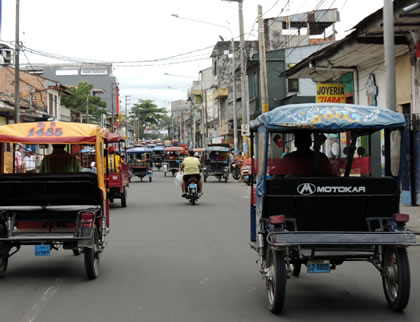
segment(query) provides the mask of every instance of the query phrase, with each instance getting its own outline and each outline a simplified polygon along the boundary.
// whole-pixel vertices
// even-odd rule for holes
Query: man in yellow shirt
[[[181,165],[181,171],[184,171],[184,174],[182,184],[182,193],[183,191],[182,197],[186,197],[186,185],[188,181],[191,177],[195,177],[197,179],[198,183],[198,190],[200,195],[202,195],[202,186],[203,184],[201,179],[200,170],[201,164],[198,158],[194,157],[194,151],[190,150],[189,152],[189,156],[184,159]]]

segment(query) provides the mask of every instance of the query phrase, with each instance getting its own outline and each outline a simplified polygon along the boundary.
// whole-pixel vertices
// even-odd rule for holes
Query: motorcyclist
[[[181,166],[180,170],[185,172],[184,173],[182,183],[182,197],[186,197],[186,185],[189,179],[193,177],[197,178],[198,184],[198,190],[200,195],[202,195],[202,185],[203,185],[200,173],[200,169],[201,165],[199,160],[195,157],[194,156],[194,151],[190,150],[189,152],[189,156],[184,159],[181,165]]]

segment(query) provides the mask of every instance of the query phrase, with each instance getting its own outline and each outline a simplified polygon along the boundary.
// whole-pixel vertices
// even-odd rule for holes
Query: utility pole
[[[131,99],[131,95],[125,95],[125,136],[128,137],[128,111],[127,106],[129,102]]]
[[[232,38],[232,87],[233,105],[232,103],[233,109],[233,121],[234,147],[234,151],[235,157],[238,153],[238,142],[237,123],[237,119],[236,98],[236,71],[235,50],[235,43],[233,37]]]
[[[259,53],[260,77],[261,104],[263,113],[268,112],[269,109],[268,100],[267,73],[266,58],[265,42],[264,33],[264,26],[262,12],[262,6],[258,4],[258,31]]]
[[[242,126],[249,126],[250,120],[249,103],[248,96],[249,98],[247,82],[246,65],[245,41],[244,36],[244,30],[243,7],[243,0],[223,0],[229,2],[233,1],[238,2],[239,23],[240,35],[240,54],[241,76],[241,93],[242,115]],[[243,144],[243,152],[248,153],[248,147],[249,137],[242,134]]]
[[[394,32],[394,19],[393,0],[384,0],[383,15],[383,19],[384,49],[385,71],[386,79],[386,107],[391,110],[396,112],[396,94],[395,55]]]
[[[89,104],[88,106],[89,102],[89,93],[86,98],[86,104],[85,102],[86,106],[86,123],[90,123],[88,122],[89,112]]]
[[[15,37],[15,58],[14,56],[15,64],[15,123],[19,123],[20,121],[20,77],[19,48],[19,42],[20,44],[19,35],[19,14],[20,0],[16,0],[16,14]]]

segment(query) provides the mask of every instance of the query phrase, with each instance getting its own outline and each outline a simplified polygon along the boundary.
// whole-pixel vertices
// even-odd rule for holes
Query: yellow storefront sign
[[[317,86],[317,91],[316,102],[319,103],[344,103],[346,102],[345,95],[345,88],[344,84],[318,83]]]

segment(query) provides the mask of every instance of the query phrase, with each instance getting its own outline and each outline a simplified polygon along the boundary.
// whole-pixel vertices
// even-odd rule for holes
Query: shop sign
[[[344,103],[346,102],[345,93],[345,85],[343,84],[321,83],[317,83],[317,91],[316,102],[319,103]]]

